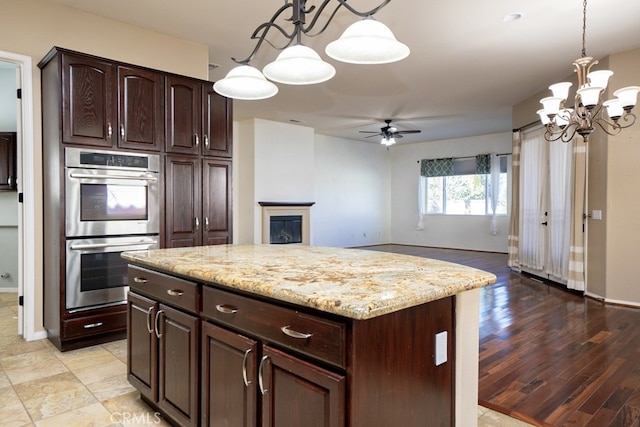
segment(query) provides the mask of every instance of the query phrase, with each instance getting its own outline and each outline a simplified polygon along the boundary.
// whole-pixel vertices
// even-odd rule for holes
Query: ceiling
[[[511,130],[511,107],[572,73],[572,61],[581,55],[582,1],[578,0],[393,0],[374,17],[392,30],[397,38],[411,48],[411,55],[403,61],[384,65],[355,65],[340,63],[324,55],[324,47],[358,18],[342,8],[324,33],[314,38],[304,38],[303,43],[313,48],[337,69],[336,76],[328,82],[307,86],[290,86],[278,84],[280,91],[275,97],[260,101],[234,101],[234,120],[259,118],[314,127],[317,133],[379,143],[378,138],[366,138],[359,131],[375,131],[384,126],[383,119],[393,119],[398,130],[420,129],[423,133],[405,136],[400,142],[409,143],[503,132]],[[209,73],[212,81],[221,79],[235,64],[230,58],[244,59],[255,46],[250,37],[256,27],[269,20],[276,10],[284,4],[282,0],[237,1],[205,0],[51,0],[75,8],[206,45],[209,49],[209,62],[218,66]],[[640,47],[640,2],[625,0],[591,0],[588,6],[587,21],[587,55],[598,58]],[[280,53],[265,43],[250,64],[261,69]],[[348,4],[359,10],[369,10],[377,6],[380,0],[350,0]],[[503,23],[503,17],[516,12],[523,14],[521,20]],[[320,3],[315,0],[308,0],[308,5]]]

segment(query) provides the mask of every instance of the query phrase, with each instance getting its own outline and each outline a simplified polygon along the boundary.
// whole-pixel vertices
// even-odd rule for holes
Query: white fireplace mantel
[[[310,208],[316,202],[258,202],[262,209],[262,244],[270,244],[270,225],[271,217],[280,216],[301,216],[302,220],[301,241],[301,245],[310,245]]]

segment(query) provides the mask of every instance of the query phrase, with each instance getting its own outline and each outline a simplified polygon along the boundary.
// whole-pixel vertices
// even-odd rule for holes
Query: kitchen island
[[[127,252],[121,256],[129,262],[128,375],[145,400],[180,425],[213,425],[222,420],[230,425],[417,426],[474,426],[477,418],[478,328],[479,287],[496,282],[493,274],[465,266],[418,257],[373,251],[288,245],[225,245]]]

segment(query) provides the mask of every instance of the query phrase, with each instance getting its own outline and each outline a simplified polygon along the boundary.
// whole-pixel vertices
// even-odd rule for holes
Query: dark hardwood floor
[[[480,307],[479,404],[539,426],[620,427],[640,427],[640,309],[607,305],[511,271],[506,267],[507,255],[502,254],[395,245],[382,245],[363,248],[427,257],[454,262],[493,272],[498,278],[496,283],[482,289]]]

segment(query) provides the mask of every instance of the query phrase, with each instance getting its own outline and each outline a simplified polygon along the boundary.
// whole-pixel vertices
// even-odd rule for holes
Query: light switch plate
[[[447,345],[448,335],[447,331],[439,332],[435,337],[435,365],[438,366],[443,364],[447,362],[448,355],[447,352]]]

